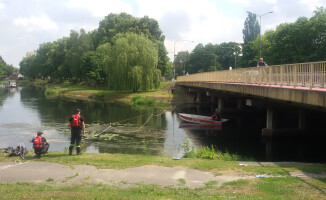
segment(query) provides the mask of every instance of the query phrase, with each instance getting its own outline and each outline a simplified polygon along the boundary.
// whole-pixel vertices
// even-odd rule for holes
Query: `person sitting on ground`
[[[261,67],[265,66],[269,67],[268,66],[263,60],[263,58],[260,58],[259,62],[257,63],[257,67]]]
[[[37,137],[33,138],[31,141],[33,144],[34,151],[37,156],[41,156],[42,154],[47,155],[48,149],[49,149],[49,145],[50,145],[47,139],[43,137],[43,132],[39,131],[38,133],[37,131]]]
[[[213,112],[215,113],[211,116],[211,120],[218,121],[222,120],[221,119],[220,116],[217,112]]]

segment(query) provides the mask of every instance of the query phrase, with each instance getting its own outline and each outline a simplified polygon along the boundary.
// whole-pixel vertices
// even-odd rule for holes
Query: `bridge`
[[[200,101],[202,95],[215,97],[213,96],[218,95],[218,107],[221,108],[222,104],[223,95],[231,94],[235,94],[242,98],[245,97],[247,101],[253,98],[261,98],[294,103],[304,107],[309,107],[321,110],[326,110],[326,61],[321,62],[301,63],[293,64],[279,65],[264,67],[260,67],[233,69],[221,71],[209,72],[180,76],[177,77],[176,86],[186,89],[190,92],[196,92],[198,97],[197,101]],[[267,106],[267,114],[266,129],[273,129],[274,125],[273,109]],[[304,127],[303,119],[305,118],[304,113],[298,113],[298,128]],[[222,96],[220,92],[224,92]]]

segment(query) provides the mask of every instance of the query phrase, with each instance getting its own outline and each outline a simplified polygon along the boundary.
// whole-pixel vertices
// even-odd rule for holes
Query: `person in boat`
[[[33,138],[30,142],[34,143],[33,144],[34,151],[36,155],[40,157],[43,153],[46,156],[50,145],[48,140],[44,137],[43,136],[44,133],[40,131],[38,132],[37,133],[37,137]]]
[[[221,119],[220,115],[216,112],[213,112],[215,113],[211,116],[211,120],[218,121],[222,120]]]
[[[71,128],[71,141],[69,149],[69,155],[72,155],[72,152],[75,145],[76,147],[76,149],[77,155],[81,155],[81,149],[80,145],[81,141],[81,137],[85,135],[85,126],[84,119],[80,114],[81,110],[76,108],[75,115],[71,116],[69,120]]]

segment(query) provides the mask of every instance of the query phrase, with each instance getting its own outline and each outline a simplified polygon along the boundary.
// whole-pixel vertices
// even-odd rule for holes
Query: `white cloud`
[[[275,29],[276,26],[284,22],[290,23],[295,21],[299,16],[311,17],[317,6],[326,6],[326,0],[289,0],[285,1],[277,0],[166,0],[72,0],[41,0],[17,1],[0,0],[0,22],[1,26],[0,37],[0,55],[5,56],[6,63],[11,63],[18,67],[19,62],[26,52],[37,49],[38,45],[44,42],[53,41],[64,36],[69,36],[70,29],[77,30],[83,28],[89,31],[98,27],[98,22],[110,13],[116,13],[125,12],[137,17],[142,17],[146,15],[157,20],[162,31],[166,38],[165,45],[171,59],[173,59],[174,42],[178,40],[192,40],[196,43],[184,42],[177,42],[175,46],[176,53],[185,50],[191,51],[199,42],[205,45],[208,43],[218,44],[231,41],[242,42],[242,32],[244,21],[247,16],[246,10],[259,14],[273,11],[273,14],[266,15],[262,19],[262,34],[268,29]]]
[[[276,4],[277,2],[277,0],[265,0],[266,3],[272,4]]]
[[[4,4],[0,3],[0,10],[3,10],[5,8]]]
[[[42,17],[38,17],[32,16],[28,18],[24,17],[25,18],[18,18],[14,19],[14,25],[26,27],[28,31],[32,31],[41,29],[42,30],[51,30],[58,29],[58,28],[57,24],[45,15],[40,16]]]
[[[131,14],[133,10],[131,6],[127,3],[123,2],[119,0],[109,0],[111,1],[103,0],[91,0],[93,1],[85,0],[71,0],[63,4],[71,8],[82,8],[90,10],[94,17],[103,17],[109,14],[110,13],[116,13],[125,12]]]
[[[238,4],[246,5],[247,6],[251,4],[251,0],[227,0],[228,2]]]
[[[176,52],[189,50],[190,52],[199,43],[205,44],[210,43],[214,44],[219,43],[232,41],[241,42],[242,38],[241,31],[243,27],[243,23],[244,19],[235,17],[233,14],[225,15],[224,11],[225,7],[222,6],[214,1],[208,0],[203,0],[199,1],[195,0],[178,0],[180,1],[168,0],[164,1],[138,0],[137,3],[139,6],[139,16],[147,15],[158,20],[161,28],[166,36],[165,45],[171,59],[173,60],[173,56],[174,46]],[[182,42],[173,43],[178,40],[190,40],[196,43]]]

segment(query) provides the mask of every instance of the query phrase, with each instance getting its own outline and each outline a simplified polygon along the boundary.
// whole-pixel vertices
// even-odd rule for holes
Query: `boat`
[[[15,81],[8,81],[8,87],[12,88],[16,88],[17,86]]]
[[[179,117],[184,121],[199,124],[205,124],[218,125],[222,125],[222,123],[227,121],[229,119],[223,119],[223,118],[219,121],[212,120],[211,117],[207,116],[191,114],[182,113],[178,113]]]

